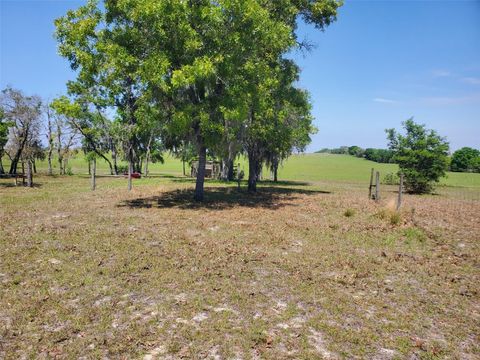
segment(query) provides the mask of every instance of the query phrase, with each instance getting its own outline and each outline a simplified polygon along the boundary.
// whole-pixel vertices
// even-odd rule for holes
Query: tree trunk
[[[183,172],[183,176],[186,176],[186,172],[185,161],[182,157]]]
[[[59,165],[59,173],[60,175],[64,175],[63,160],[63,159],[60,155],[59,153],[58,161]]]
[[[258,177],[257,170],[258,172],[258,160],[255,155],[256,155],[253,151],[249,151],[248,155],[249,165],[248,189],[249,192],[256,192],[256,185]]]
[[[36,161],[34,160],[32,160],[33,168],[33,173],[36,174],[37,174]]]
[[[150,158],[151,150],[152,135],[150,135],[149,140],[147,146],[145,160],[144,176],[147,177],[148,177],[148,166]]]
[[[111,150],[113,163],[113,172],[112,169],[112,164],[110,163],[109,162],[110,167],[111,175],[116,174],[114,175],[118,175],[117,157],[117,154],[115,145],[112,142]]]
[[[25,172],[24,161],[21,162],[22,168],[22,185],[25,186]]]
[[[89,159],[88,164],[88,175],[91,175],[91,162]]]
[[[32,166],[32,162],[29,158],[27,161],[27,172],[26,177],[27,183],[27,187],[33,187],[33,181]]]
[[[233,159],[229,159],[228,171],[227,176],[227,180],[229,181],[233,181],[234,179],[234,163]]]
[[[118,175],[118,170],[115,164],[115,172],[114,174],[114,169],[111,162],[105,155],[98,151],[99,150],[94,149],[94,152],[101,157],[107,162],[109,166],[111,176],[112,175]]]
[[[47,154],[48,166],[48,175],[53,175],[52,162],[52,150],[54,150],[50,147],[49,146],[48,156]]]
[[[17,151],[13,159],[12,160],[9,172],[11,174],[15,174],[17,173],[17,169],[18,163],[20,160],[23,150],[25,146],[28,134],[24,136],[24,137],[21,144],[17,150]]]
[[[57,152],[59,168],[59,173],[60,175],[64,175],[63,160],[63,158],[61,146],[61,139],[59,135],[58,137]]]
[[[132,189],[132,177],[133,167],[132,154],[131,150],[129,150],[128,167],[128,191],[131,191]]]
[[[236,149],[236,142],[232,141],[230,141],[228,148],[228,157],[227,162],[228,170],[226,176],[227,174],[227,180],[230,181],[234,180],[234,160],[237,154]]]
[[[112,163],[104,154],[97,150],[97,148],[95,147],[93,142],[87,138],[86,138],[92,146],[94,152],[100,157],[106,161],[109,166],[110,171],[110,175],[118,175],[118,169],[116,163],[115,164],[115,171],[114,173],[114,168],[112,165]],[[116,155],[114,158],[116,162]]]
[[[65,174],[63,164],[62,145],[62,128],[61,130],[60,124],[57,119],[57,144],[57,152],[59,167],[59,173],[60,175],[64,175]]]
[[[277,159],[275,159],[273,163],[273,180],[274,182],[278,182],[278,170],[279,164]]]
[[[229,154],[228,158],[223,159],[222,162],[222,172],[221,176],[222,180],[231,181],[235,180],[234,179],[234,165],[233,156]]]
[[[199,145],[199,161],[197,174],[196,181],[195,195],[194,198],[196,201],[203,201],[204,197],[204,181],[205,177],[206,155],[206,147],[203,145]]]
[[[95,191],[96,187],[96,160],[95,158],[92,160],[93,164],[91,174],[91,187],[92,191]],[[90,166],[90,161],[89,164]]]
[[[2,157],[4,157],[0,155],[0,174],[5,174],[4,167],[3,168]]]
[[[144,176],[147,177],[148,177],[148,172],[149,172],[148,168],[149,164],[149,158],[151,156],[147,153],[145,160],[144,172]]]
[[[16,174],[17,172],[18,158],[17,160],[15,156],[11,162],[10,168],[9,170],[9,174]]]
[[[228,174],[229,170],[228,163],[228,159],[224,159],[226,158],[222,159],[221,179],[222,180],[227,181],[228,179]]]
[[[12,159],[10,168],[9,173],[11,174],[15,174],[17,173],[17,169],[18,163],[20,160],[21,155],[23,150],[23,148],[19,148],[16,153],[13,159]]]
[[[47,157],[48,165],[48,175],[53,175],[52,161],[52,157],[54,145],[52,130],[52,126],[51,122],[50,117],[47,112],[48,120],[48,141],[49,145]]]
[[[145,158],[144,173],[144,177],[147,178],[148,176],[148,171],[149,159],[149,155],[148,150]]]

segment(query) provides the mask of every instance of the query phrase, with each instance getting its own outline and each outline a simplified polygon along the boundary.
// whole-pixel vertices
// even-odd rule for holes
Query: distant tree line
[[[368,160],[380,163],[394,163],[393,158],[394,154],[392,150],[388,149],[384,149],[368,148],[364,149],[358,146],[340,146],[342,147],[330,149],[325,148],[318,151],[315,153],[323,153],[338,154],[351,155],[360,158],[364,158]]]
[[[450,170],[456,172],[473,172],[480,173],[480,151],[476,149],[469,147],[463,147],[452,154],[450,165]]]
[[[362,158],[379,163],[397,163],[395,159],[395,151],[388,149],[368,148],[364,149],[358,146],[342,146],[334,149],[324,148],[314,153],[325,153],[336,154],[351,155],[360,158]],[[452,153],[449,163],[449,170],[453,172],[469,172],[480,173],[480,151],[470,147],[464,147]]]

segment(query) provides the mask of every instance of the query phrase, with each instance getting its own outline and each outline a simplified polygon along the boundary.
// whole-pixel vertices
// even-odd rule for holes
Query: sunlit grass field
[[[298,154],[292,156],[282,164],[279,170],[279,180],[311,182],[320,181],[331,181],[345,183],[369,183],[371,168],[380,171],[382,179],[386,174],[398,172],[398,166],[394,164],[381,164],[347,155],[317,154]],[[446,177],[441,179],[440,185],[459,187],[480,187],[480,173],[462,173],[448,172]],[[178,159],[167,153],[163,164],[159,163],[150,164],[150,174],[179,175],[183,174],[182,162]],[[78,155],[68,161],[72,172],[77,175],[88,173],[88,165],[82,155]],[[97,167],[99,174],[109,174],[108,164],[102,160],[98,160]],[[244,157],[239,157],[236,162],[247,176],[248,172],[248,163]],[[48,164],[44,161],[37,164],[39,171],[45,172]],[[269,179],[270,175],[268,170],[264,168],[263,175],[264,179]],[[186,164],[186,174],[190,172],[188,164]],[[54,160],[54,171],[57,166]],[[127,165],[123,161],[120,165]]]

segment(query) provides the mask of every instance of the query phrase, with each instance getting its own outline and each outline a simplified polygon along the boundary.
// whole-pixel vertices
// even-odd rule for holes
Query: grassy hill
[[[356,183],[369,181],[371,169],[373,168],[381,173],[381,177],[389,173],[396,173],[399,167],[395,164],[382,164],[362,159],[347,155],[323,154],[302,154],[293,156],[287,160],[279,172],[279,177],[286,180],[309,181],[324,181],[347,182]],[[440,184],[449,186],[480,187],[480,174],[470,173],[460,173],[448,172],[447,177],[442,179]]]

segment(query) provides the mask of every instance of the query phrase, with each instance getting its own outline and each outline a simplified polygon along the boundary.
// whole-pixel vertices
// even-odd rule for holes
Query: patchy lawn
[[[435,196],[406,196],[400,216],[391,210],[395,192],[385,192],[382,203],[368,201],[364,186],[328,182],[308,184],[284,183],[278,185],[264,184],[257,195],[240,193],[232,186],[209,182],[205,204],[192,203],[192,181],[179,178],[141,180],[130,194],[126,192],[124,179],[99,178],[97,192],[89,192],[88,178],[76,177],[55,178],[39,177],[36,189],[11,187],[11,179],[0,179],[0,358],[11,359],[27,358],[200,359],[334,359],[366,358],[371,359],[435,358],[474,359],[480,358],[480,220],[480,201],[477,193],[460,197],[450,188]]]

